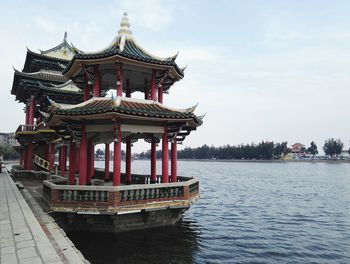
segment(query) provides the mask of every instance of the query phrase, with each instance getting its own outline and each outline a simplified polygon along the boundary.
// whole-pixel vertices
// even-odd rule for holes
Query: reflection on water
[[[201,199],[186,212],[183,221],[177,225],[168,227],[115,234],[81,233],[69,233],[68,235],[91,263],[296,263],[350,263],[350,163],[257,163],[205,162],[183,162],[179,161],[179,175],[188,176],[196,176],[200,178]],[[149,173],[149,161],[133,161],[132,166],[134,173]],[[103,162],[95,164],[103,166]]]
[[[108,233],[69,232],[68,235],[73,242],[77,245],[87,259],[93,263],[163,263],[194,263],[193,259],[199,249],[198,226],[196,222],[184,221],[176,225],[172,226],[112,234]]]

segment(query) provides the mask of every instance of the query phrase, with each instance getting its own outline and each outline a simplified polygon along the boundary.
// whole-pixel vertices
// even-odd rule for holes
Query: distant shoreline
[[[318,162],[327,163],[350,163],[350,160],[238,160],[234,159],[230,160],[226,159],[215,159],[217,160],[211,159],[177,159],[180,161],[189,161],[208,162],[237,162],[256,163],[320,163]]]

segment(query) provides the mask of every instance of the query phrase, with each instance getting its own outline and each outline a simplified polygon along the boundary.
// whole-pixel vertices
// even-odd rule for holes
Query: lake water
[[[175,226],[114,234],[88,233],[72,233],[68,235],[91,263],[261,263],[350,263],[350,163],[273,163],[205,162],[178,161],[178,175],[189,176],[197,176],[200,180],[201,199],[186,212],[182,221]],[[149,161],[133,161],[132,166],[133,173],[149,173]],[[97,166],[103,167],[103,162],[96,162]],[[162,168],[158,167],[158,173]]]

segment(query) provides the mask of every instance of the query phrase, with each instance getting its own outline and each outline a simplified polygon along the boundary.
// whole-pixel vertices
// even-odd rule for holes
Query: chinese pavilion
[[[16,137],[21,145],[21,153],[20,167],[14,169],[14,177],[27,177],[43,179],[43,194],[51,210],[63,216],[66,225],[71,227],[113,231],[173,223],[179,220],[184,212],[199,196],[199,183],[196,178],[177,176],[177,144],[182,141],[194,130],[202,124],[202,117],[194,114],[195,107],[184,109],[176,109],[166,106],[163,102],[163,95],[169,91],[173,84],[184,77],[184,68],[180,68],[175,62],[177,55],[165,58],[156,57],[148,52],[137,43],[132,34],[127,14],[124,13],[117,36],[108,47],[97,52],[84,52],[66,42],[66,33],[63,42],[54,48],[36,53],[28,49],[23,71],[15,70],[12,91],[18,101],[25,104],[25,124],[18,127]],[[151,150],[150,175],[133,175],[131,165],[132,145],[139,140],[144,140],[150,144]],[[94,167],[95,149],[96,144],[105,144],[105,169],[102,171]],[[162,152],[162,171],[158,175],[156,169],[156,149],[160,141]],[[126,172],[121,172],[121,144],[126,144]],[[113,167],[111,172],[109,167],[110,155],[110,143],[113,149]],[[131,96],[136,92],[144,93],[144,99],[136,99]],[[107,91],[116,89],[116,96],[106,97]],[[171,161],[170,175],[168,165],[169,142]],[[59,152],[58,165],[55,164],[55,151]],[[106,223],[112,223],[111,228],[106,228]]]

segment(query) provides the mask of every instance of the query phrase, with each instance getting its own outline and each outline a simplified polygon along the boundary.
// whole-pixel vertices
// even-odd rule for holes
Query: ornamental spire
[[[130,37],[132,34],[131,30],[128,28],[130,28],[130,24],[127,12],[124,12],[123,15],[120,25],[120,30],[118,32],[118,36],[120,37],[124,36],[126,37]]]
[[[130,25],[127,12],[124,12],[123,15],[120,25],[121,27],[119,31],[118,32],[119,44],[119,48],[120,52],[122,52],[124,48],[126,39],[130,39],[132,34],[131,30],[129,29]]]

